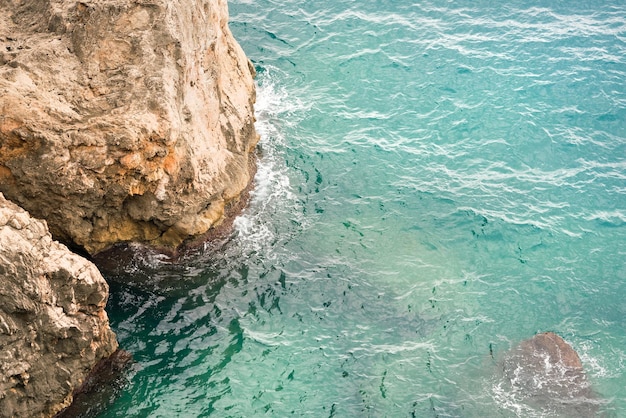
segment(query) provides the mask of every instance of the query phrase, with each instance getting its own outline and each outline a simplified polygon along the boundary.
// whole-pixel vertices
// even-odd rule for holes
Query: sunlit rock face
[[[71,404],[73,391],[81,386],[87,375],[99,361],[108,357],[118,348],[115,336],[109,327],[108,318],[104,310],[108,296],[108,286],[94,265],[83,258],[72,253],[63,245],[53,240],[44,222],[34,219],[26,212],[7,200],[0,193],[0,417],[49,417]]]
[[[524,416],[588,417],[597,417],[600,403],[593,391],[584,371],[579,355],[567,342],[553,332],[539,334],[522,342],[505,355],[502,365],[503,378],[498,388],[501,395],[506,398],[505,402],[510,409],[515,409]]]
[[[252,177],[251,154],[259,138],[254,129],[253,104],[255,97],[252,67],[229,30],[226,0],[131,1],[127,0],[70,1],[58,0],[0,0],[0,191],[36,217],[46,220],[54,237],[87,250],[92,255],[118,242],[140,242],[174,248],[185,240],[205,234],[222,221],[226,209],[237,201]]]

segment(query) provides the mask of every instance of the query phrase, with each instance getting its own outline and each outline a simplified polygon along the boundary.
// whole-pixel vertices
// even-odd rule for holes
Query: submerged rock
[[[65,246],[53,240],[44,222],[31,218],[28,213],[6,200],[0,193],[0,417],[37,417],[50,416],[71,404],[73,391],[81,386],[91,370],[99,361],[108,357],[118,349],[115,336],[109,327],[108,318],[104,310],[108,296],[108,286],[95,266],[83,258],[70,252]]]
[[[228,206],[234,205],[251,180],[253,169],[253,150],[259,137],[254,128],[253,105],[255,98],[252,67],[229,30],[226,0],[135,1],[131,0],[80,1],[52,0],[0,0],[0,191],[38,218],[46,219],[54,237],[94,254],[118,242],[142,242],[174,248],[189,238],[201,236],[220,223]]]
[[[502,364],[503,382],[498,390],[506,394],[508,406],[521,410],[528,408],[523,414],[531,417],[533,411],[542,416],[575,417],[597,417],[600,404],[585,374],[581,360],[575,350],[557,334],[551,332],[536,334],[533,338],[524,341],[507,353]]]

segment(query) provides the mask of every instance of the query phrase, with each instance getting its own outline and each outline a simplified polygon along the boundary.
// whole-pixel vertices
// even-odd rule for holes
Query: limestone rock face
[[[252,66],[228,29],[226,0],[0,0],[0,192],[38,218],[46,219],[54,238],[80,246],[93,254],[117,242],[134,241],[174,247],[190,237],[204,234],[221,221],[226,207],[235,202],[251,180],[251,154],[259,138],[254,129],[253,103],[255,99]]]
[[[586,417],[596,417],[601,403],[593,391],[584,371],[581,361],[577,353],[568,343],[555,333],[548,332],[535,335],[533,338],[523,341],[505,356],[502,368],[505,379],[506,391],[510,394],[514,404],[523,404],[529,406],[534,411],[539,411],[541,416]]]
[[[53,240],[44,222],[31,218],[28,213],[9,202],[0,193],[0,417],[31,417],[50,416],[71,403],[73,391],[79,387],[89,372],[100,360],[109,356],[118,348],[115,336],[109,327],[108,318],[104,310],[108,295],[108,286],[94,265],[83,258],[72,253],[64,246]]]

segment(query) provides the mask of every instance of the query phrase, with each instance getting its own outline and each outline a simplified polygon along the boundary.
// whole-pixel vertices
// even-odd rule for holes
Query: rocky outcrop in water
[[[528,407],[544,416],[573,417],[597,417],[600,403],[594,393],[583,369],[583,365],[576,351],[565,341],[559,336],[551,332],[536,334],[533,338],[523,341],[505,356],[502,366],[502,370],[504,374],[504,390],[507,394],[512,404],[521,405]]]
[[[118,348],[115,336],[109,327],[108,318],[104,310],[108,295],[108,286],[94,265],[83,258],[72,253],[64,246],[53,240],[44,222],[31,218],[28,213],[6,200],[0,193],[0,417],[34,417],[51,416],[71,403],[73,391],[81,386],[92,368],[101,360],[110,356]]]
[[[174,248],[189,238],[203,235],[220,223],[228,206],[234,204],[250,182],[253,170],[251,154],[257,141],[252,107],[255,97],[252,67],[227,27],[227,0],[97,0],[0,0],[0,192],[36,217],[47,221],[54,238],[81,247],[94,254],[118,242],[135,241]]]

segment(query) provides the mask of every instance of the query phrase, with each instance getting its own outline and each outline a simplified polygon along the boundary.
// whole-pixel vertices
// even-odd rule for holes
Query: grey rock
[[[110,356],[118,348],[115,336],[109,327],[108,318],[104,310],[108,296],[108,286],[94,265],[52,239],[45,222],[30,217],[28,213],[7,200],[0,192],[0,417],[49,417],[70,404],[74,390],[80,387],[91,369],[101,360]]]

